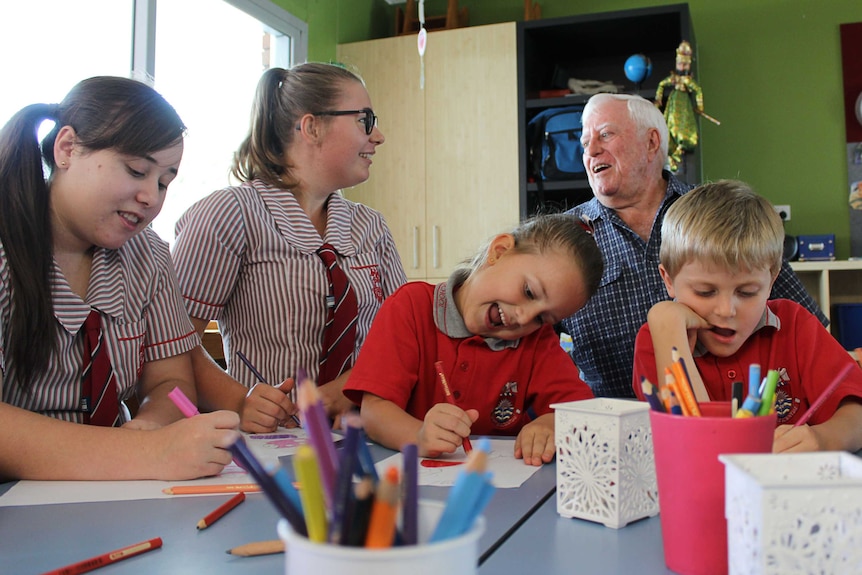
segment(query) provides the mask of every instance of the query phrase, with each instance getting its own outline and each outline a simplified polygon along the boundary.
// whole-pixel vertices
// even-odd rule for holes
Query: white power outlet
[[[774,209],[779,215],[783,221],[790,221],[791,217],[791,209],[790,205],[774,205]]]

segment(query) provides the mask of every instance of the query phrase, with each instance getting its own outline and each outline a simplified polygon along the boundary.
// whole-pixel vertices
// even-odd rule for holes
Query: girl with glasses
[[[354,359],[383,300],[407,280],[390,231],[379,212],[344,199],[339,190],[367,181],[377,147],[385,142],[362,78],[341,66],[309,62],[289,69],[273,68],[264,73],[257,88],[249,132],[236,153],[231,173],[238,185],[219,190],[192,206],[177,223],[173,255],[181,288],[192,322],[201,334],[210,320],[218,320],[224,343],[227,371],[222,370],[200,347],[193,354],[199,395],[205,409],[227,408],[240,412],[243,430],[253,432],[271,431],[281,423],[290,424],[297,411],[290,394],[299,369],[318,382],[328,412],[333,417],[351,406],[341,391]],[[338,359],[336,369],[325,329],[342,310],[338,281],[329,276],[340,271],[346,274],[353,321],[338,341],[349,340],[347,355]],[[322,248],[334,255],[335,264],[324,262]]]

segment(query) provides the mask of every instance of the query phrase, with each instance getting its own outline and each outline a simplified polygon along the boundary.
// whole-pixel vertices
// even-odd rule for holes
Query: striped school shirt
[[[380,213],[333,193],[328,200],[325,239],[321,237],[290,191],[274,188],[258,180],[220,190],[194,204],[177,223],[173,256],[181,289],[189,314],[195,318],[219,321],[229,375],[250,388],[258,382],[244,363],[234,360],[237,350],[245,355],[269,383],[277,384],[304,368],[312,379],[317,379],[327,310],[326,299],[329,289],[324,263],[315,252],[325,241],[336,247],[338,263],[347,274],[358,298],[358,320],[355,353],[359,351],[375,315],[385,299],[407,280],[389,228]]]
[[[6,362],[5,351],[8,345],[11,302],[10,272],[4,248],[0,242],[0,369],[3,373],[2,400],[8,404],[68,421],[83,422],[83,414],[80,409],[84,333],[82,327],[91,309],[99,310],[103,332],[117,380],[119,399],[124,400],[132,396],[145,363],[176,356],[192,349],[200,343],[181,300],[167,244],[149,228],[131,238],[118,250],[95,248],[86,302],[73,292],[58,265],[54,263],[50,279],[55,317],[60,327],[57,334],[57,355],[29,387],[30,393],[23,392],[16,383],[14,366]]]

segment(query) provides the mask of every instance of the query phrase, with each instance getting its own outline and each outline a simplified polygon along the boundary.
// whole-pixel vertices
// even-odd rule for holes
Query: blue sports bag
[[[542,111],[529,122],[527,131],[529,140],[530,160],[533,174],[537,180],[553,181],[577,179],[586,175],[582,158],[584,151],[580,141],[582,131],[581,120],[583,105],[552,108]]]

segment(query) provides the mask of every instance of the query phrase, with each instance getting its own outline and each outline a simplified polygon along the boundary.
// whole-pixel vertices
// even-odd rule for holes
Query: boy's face
[[[712,325],[711,329],[698,330],[698,340],[716,357],[728,357],[736,353],[753,332],[763,316],[774,279],[768,268],[733,272],[715,264],[694,260],[683,265],[679,272],[674,278],[670,278],[664,267],[659,267],[669,295],[688,307]]]

